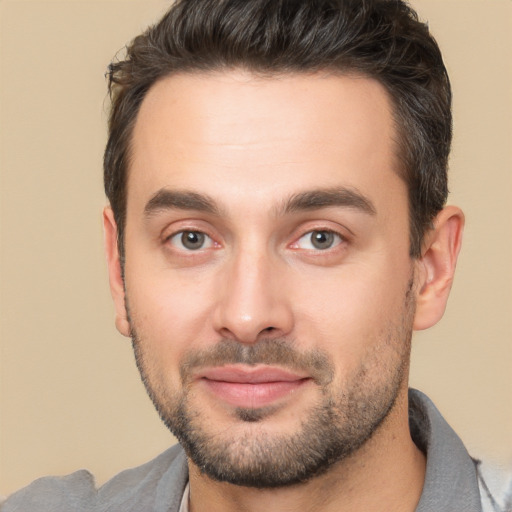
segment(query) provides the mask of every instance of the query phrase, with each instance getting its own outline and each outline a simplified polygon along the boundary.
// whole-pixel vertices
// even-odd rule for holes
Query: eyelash
[[[165,242],[170,244],[176,247],[176,244],[173,243],[173,240],[180,236],[182,248],[177,249],[184,252],[190,252],[192,253],[211,248],[219,245],[214,241],[212,237],[205,232],[197,229],[181,229],[165,238]],[[203,243],[199,248],[195,249],[184,247],[184,236],[188,234],[189,235],[199,235],[199,239],[203,238]],[[209,239],[208,247],[204,247],[204,242]]]
[[[174,246],[178,251],[192,254],[213,248],[217,248],[221,246],[206,232],[198,229],[182,229],[171,234],[165,238],[165,243]],[[316,228],[305,232],[298,237],[295,242],[288,246],[292,249],[301,249],[300,242],[308,237],[310,247],[302,248],[304,251],[321,254],[330,252],[347,241],[346,237],[334,230],[325,228]],[[328,235],[327,240],[330,245],[324,248],[316,247],[312,237],[315,233],[319,234]],[[183,238],[187,235],[195,235],[199,237],[200,246],[196,248],[185,247],[186,239]],[[189,243],[194,243],[194,239],[189,239]],[[172,242],[176,239],[176,243]]]
[[[316,228],[305,232],[289,247],[300,249],[299,245],[300,241],[309,237],[311,248],[306,248],[305,250],[313,252],[322,253],[326,253],[332,250],[334,250],[340,245],[347,242],[347,238],[340,233],[334,230],[326,228]],[[330,243],[329,247],[322,248],[318,247],[314,247],[314,242],[312,237],[315,233],[319,234],[328,235],[328,241],[332,243]],[[331,238],[329,241],[329,236]]]

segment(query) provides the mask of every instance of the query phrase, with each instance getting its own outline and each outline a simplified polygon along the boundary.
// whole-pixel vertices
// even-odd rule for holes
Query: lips
[[[200,372],[198,379],[215,397],[235,407],[250,408],[258,408],[270,405],[279,400],[283,399],[296,391],[310,380],[309,376],[295,373],[280,368],[264,366],[256,367],[225,366],[221,367],[209,368]]]

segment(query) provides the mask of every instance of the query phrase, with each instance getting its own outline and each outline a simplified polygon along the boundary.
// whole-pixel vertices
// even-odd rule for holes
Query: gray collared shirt
[[[123,471],[97,490],[92,475],[84,470],[62,477],[46,477],[38,480],[14,494],[1,506],[1,512],[140,512],[178,512],[188,480],[187,458],[180,445],[175,445],[155,459],[139,467]],[[420,392],[410,389],[409,400],[411,434],[415,442],[427,455],[426,477],[421,497],[415,512],[482,512],[476,466],[460,440],[430,400]]]

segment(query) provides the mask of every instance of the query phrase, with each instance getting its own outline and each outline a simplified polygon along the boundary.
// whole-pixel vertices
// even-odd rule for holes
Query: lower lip
[[[205,379],[202,380],[212,393],[227,403],[235,407],[250,408],[259,408],[273,404],[274,402],[287,396],[293,393],[304,385],[310,379],[302,379],[291,381],[284,381],[253,383],[248,383],[230,382]]]

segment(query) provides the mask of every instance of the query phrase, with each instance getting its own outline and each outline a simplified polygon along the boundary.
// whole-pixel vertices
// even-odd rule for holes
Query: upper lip
[[[225,382],[253,384],[273,382],[291,382],[305,379],[310,376],[303,374],[277,367],[269,366],[257,366],[253,367],[236,365],[228,365],[226,366],[206,368],[201,370],[197,375],[198,379],[205,379]]]

